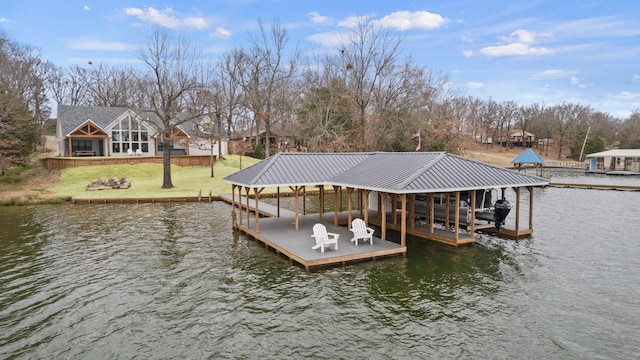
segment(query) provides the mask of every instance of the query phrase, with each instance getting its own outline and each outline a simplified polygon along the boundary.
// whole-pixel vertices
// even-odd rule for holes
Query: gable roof
[[[443,152],[398,152],[394,153],[380,152],[366,153],[279,153],[224,178],[225,183],[255,188],[266,187],[333,185],[393,193],[414,193],[459,191],[492,188],[534,186],[548,186],[548,180]]]
[[[531,149],[526,149],[524,151],[511,161],[511,163],[521,164],[524,163],[543,164],[545,161]]]
[[[128,110],[127,108],[121,107],[108,107],[84,106],[58,105],[57,115],[62,137],[63,136],[67,136],[79,126],[88,120],[90,120],[104,130],[111,122]]]
[[[80,106],[70,105],[58,105],[58,119],[62,136],[67,136],[86,121],[90,120],[99,127],[104,130],[116,119],[128,111],[130,111],[137,115],[141,120],[151,120],[146,124],[157,132],[159,131],[153,123],[159,123],[157,114],[150,110],[133,109],[125,107]],[[198,127],[193,121],[188,121],[176,126],[188,136],[191,131]],[[183,119],[182,115],[178,115],[178,119]]]
[[[515,130],[510,133],[510,136],[514,137],[534,137],[535,135],[529,132],[519,129],[520,130]]]

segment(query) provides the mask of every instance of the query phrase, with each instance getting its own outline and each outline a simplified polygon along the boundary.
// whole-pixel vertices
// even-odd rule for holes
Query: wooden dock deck
[[[298,222],[298,231],[295,227],[295,212],[280,208],[280,217],[277,217],[277,207],[260,201],[260,214],[265,217],[259,218],[259,231],[255,232],[253,212],[250,221],[250,227],[246,226],[246,214],[242,214],[243,223],[235,227],[293,261],[301,265],[308,270],[315,267],[341,265],[352,262],[375,260],[379,258],[406,254],[407,248],[395,242],[383,240],[374,236],[373,245],[366,243],[361,243],[357,246],[351,241],[352,233],[346,227],[333,225],[328,219],[333,219],[333,213],[325,213],[321,221],[318,214],[299,215]],[[323,253],[319,250],[312,249],[316,241],[311,237],[313,224],[321,222],[327,227],[327,231],[340,234],[337,251],[332,248],[328,249]],[[231,202],[231,194],[220,196],[223,201]],[[256,205],[251,198],[249,202],[251,212]],[[345,219],[348,214],[342,212],[340,217]],[[244,203],[242,209],[247,209]],[[342,218],[341,222],[347,223]]]

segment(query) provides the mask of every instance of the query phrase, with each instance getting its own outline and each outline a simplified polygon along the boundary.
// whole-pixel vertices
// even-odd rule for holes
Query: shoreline
[[[0,184],[0,206],[40,205],[55,204],[60,204],[68,202],[75,203],[129,203],[152,202],[174,202],[183,200],[188,202],[203,201],[197,199],[212,199],[220,195],[203,195],[197,192],[180,194],[174,192],[150,197],[138,197],[134,196],[124,197],[120,196],[89,198],[70,196],[57,196],[53,187],[60,181],[60,172],[50,172],[41,164],[41,159],[50,154],[42,154],[32,162],[33,168],[20,175],[21,181],[15,184]],[[513,149],[504,149],[489,148],[485,149],[464,150],[461,156],[504,168],[513,169],[512,161],[522,150],[521,148]],[[547,161],[552,161],[549,157],[541,156]]]

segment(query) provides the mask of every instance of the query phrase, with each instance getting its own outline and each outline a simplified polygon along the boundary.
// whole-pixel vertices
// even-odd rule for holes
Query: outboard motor
[[[496,200],[494,207],[494,220],[495,226],[498,231],[499,232],[505,223],[505,220],[509,213],[512,207],[509,201],[505,199]]]

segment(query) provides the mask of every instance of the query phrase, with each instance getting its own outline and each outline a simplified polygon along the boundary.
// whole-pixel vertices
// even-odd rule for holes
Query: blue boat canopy
[[[531,149],[527,149],[524,151],[519,155],[511,161],[511,163],[520,164],[526,163],[537,164],[544,164],[545,161]]]

